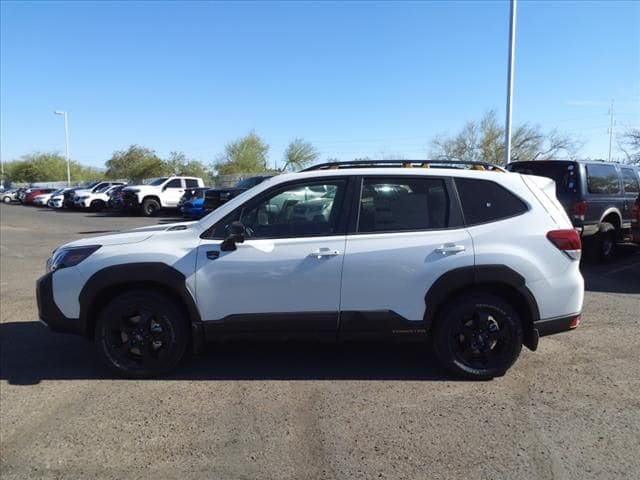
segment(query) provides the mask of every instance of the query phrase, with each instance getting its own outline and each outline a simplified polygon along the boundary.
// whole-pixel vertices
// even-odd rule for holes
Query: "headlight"
[[[84,260],[101,247],[100,245],[90,245],[92,246],[72,247],[64,248],[56,250],[47,262],[47,272],[54,271],[63,268],[75,266]]]

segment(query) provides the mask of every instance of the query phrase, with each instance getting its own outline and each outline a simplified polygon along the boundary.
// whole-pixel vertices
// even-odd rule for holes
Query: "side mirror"
[[[244,243],[245,228],[243,224],[238,221],[233,221],[230,226],[230,233],[228,237],[223,241],[220,247],[221,251],[233,251],[237,249],[236,243]]]

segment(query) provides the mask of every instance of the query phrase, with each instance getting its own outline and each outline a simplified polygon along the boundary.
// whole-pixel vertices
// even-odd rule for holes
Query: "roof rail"
[[[505,172],[505,169],[497,165],[486,162],[476,161],[471,161],[447,160],[360,160],[337,162],[329,162],[315,165],[302,170],[301,172],[338,169],[367,168],[428,168],[432,166],[439,168],[459,168],[466,166],[476,170],[488,170],[492,171]]]

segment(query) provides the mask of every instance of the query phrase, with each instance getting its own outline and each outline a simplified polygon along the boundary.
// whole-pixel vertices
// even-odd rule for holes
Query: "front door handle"
[[[451,243],[447,243],[437,248],[436,247],[436,252],[440,253],[444,255],[451,254],[455,254],[463,252],[466,250],[465,246]]]
[[[309,254],[309,256],[318,258],[336,256],[340,254],[341,253],[337,250],[332,249],[328,248],[320,248]]]

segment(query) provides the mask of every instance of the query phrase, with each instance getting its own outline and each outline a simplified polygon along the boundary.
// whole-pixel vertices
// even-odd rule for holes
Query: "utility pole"
[[[516,26],[516,20],[517,0],[510,0],[510,16],[509,39],[508,62],[507,97],[505,131],[505,147],[504,164],[505,168],[510,162],[511,148],[512,114],[512,108],[514,73]]]
[[[69,187],[71,186],[70,175],[70,162],[69,145],[68,122],[68,113],[65,111],[60,111],[56,110],[54,113],[57,115],[62,115],[64,118],[65,140],[65,149],[67,165],[67,182]]]
[[[609,138],[609,141],[608,161],[611,162],[612,148],[613,131],[614,127],[614,101],[612,98],[609,112],[610,116]]]

